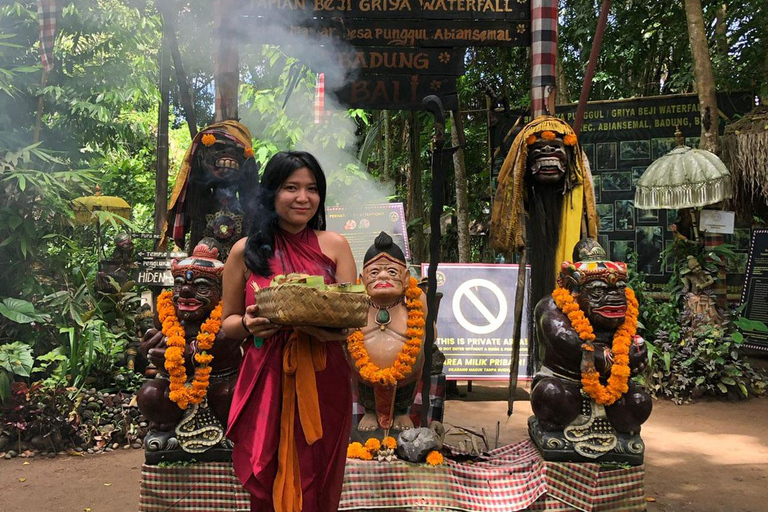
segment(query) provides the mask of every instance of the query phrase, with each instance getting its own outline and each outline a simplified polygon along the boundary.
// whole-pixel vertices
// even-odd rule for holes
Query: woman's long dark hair
[[[269,261],[274,249],[274,236],[278,221],[278,217],[275,208],[275,196],[282,185],[297,169],[306,168],[313,174],[316,181],[320,199],[316,213],[308,222],[308,228],[319,230],[325,230],[325,215],[326,181],[324,173],[319,163],[314,156],[307,152],[299,151],[286,151],[275,154],[266,165],[261,178],[259,190],[256,197],[255,217],[251,226],[245,248],[245,265],[253,273],[266,277],[272,276],[272,272]]]

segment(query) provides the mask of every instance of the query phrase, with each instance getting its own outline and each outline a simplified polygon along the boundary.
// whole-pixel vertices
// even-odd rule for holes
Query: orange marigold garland
[[[369,383],[385,386],[396,386],[397,382],[411,373],[415,364],[423,342],[425,321],[422,302],[420,298],[422,291],[418,286],[415,278],[410,278],[409,287],[406,291],[406,303],[408,314],[406,336],[406,342],[391,367],[387,368],[380,368],[372,362],[364,345],[362,332],[358,329],[347,338],[347,347],[362,378]]]
[[[627,309],[624,322],[615,332],[612,344],[612,350],[614,361],[606,387],[600,383],[600,377],[594,366],[594,348],[593,344],[595,337],[592,326],[569,291],[563,288],[557,288],[552,295],[557,307],[567,315],[573,328],[584,342],[582,346],[584,353],[582,363],[582,390],[597,403],[608,406],[617,401],[622,395],[628,391],[628,382],[631,371],[629,365],[629,351],[633,337],[637,332],[638,302],[632,289],[626,287],[625,292],[627,303]]]
[[[395,438],[391,436],[387,436],[382,439],[382,443],[381,444],[387,449],[396,449],[397,445],[397,442]]]
[[[427,456],[426,459],[427,464],[434,466],[441,465],[444,461],[444,457],[440,452],[435,450],[430,452]]]
[[[213,145],[216,141],[216,139],[215,135],[208,133],[207,133],[202,136],[201,141],[205,146],[209,146]]]
[[[210,317],[202,324],[199,332],[196,337],[199,352],[195,354],[194,359],[198,363],[191,386],[187,386],[187,377],[184,362],[184,351],[186,344],[185,332],[176,315],[172,300],[172,291],[166,290],[160,294],[157,301],[158,315],[162,325],[162,332],[166,337],[165,367],[169,374],[170,382],[169,398],[183,410],[187,409],[190,404],[199,404],[205,398],[209,385],[213,356],[207,353],[213,346],[216,336],[221,328],[222,303],[218,304],[211,313]]]

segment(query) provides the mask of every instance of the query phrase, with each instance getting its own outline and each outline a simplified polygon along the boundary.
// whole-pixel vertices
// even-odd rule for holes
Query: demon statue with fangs
[[[233,244],[248,231],[248,222],[252,219],[255,208],[255,196],[258,185],[258,172],[253,155],[251,136],[248,128],[233,119],[214,124],[200,131],[195,137],[185,156],[171,196],[167,229],[160,246],[166,247],[168,237],[180,248],[195,247],[204,236],[213,237],[222,248],[221,259],[225,261]],[[189,232],[189,242],[185,242]]]
[[[551,295],[541,300],[535,308],[535,326],[543,353],[541,370],[534,377],[530,399],[534,415],[529,420],[529,433],[547,461],[592,461],[643,464],[644,445],[639,435],[641,425],[650,415],[652,404],[650,396],[629,379],[646,365],[647,349],[643,340],[637,335],[638,305],[633,291],[627,287],[626,263],[608,261],[604,249],[593,239],[584,239],[574,249],[573,262],[563,261],[557,286]]]
[[[588,162],[571,127],[563,120],[550,116],[540,116],[528,124],[518,133],[501,168],[491,221],[491,241],[495,249],[507,255],[527,249],[527,260],[531,268],[530,308],[554,289],[559,263],[569,258],[576,243],[584,236],[597,237],[598,223],[592,183]],[[534,372],[538,363],[536,335],[531,323],[533,316],[529,310],[527,331],[530,344],[528,369],[530,374]]]
[[[139,409],[149,422],[149,432],[145,440],[146,463],[155,464],[164,461],[195,460],[231,460],[231,445],[224,437],[230,405],[241,359],[240,340],[227,339],[221,327],[221,281],[223,264],[219,259],[219,249],[214,239],[204,238],[195,248],[191,257],[171,263],[174,282],[173,290],[164,291],[157,299],[157,319],[159,328],[147,330],[140,347],[141,353],[160,370],[155,378],[145,383],[137,394]]]

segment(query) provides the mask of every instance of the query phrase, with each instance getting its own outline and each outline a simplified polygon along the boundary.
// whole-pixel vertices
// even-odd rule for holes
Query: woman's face
[[[280,187],[275,198],[275,210],[279,219],[278,223],[280,227],[290,232],[297,232],[303,229],[317,211],[320,201],[320,197],[315,177],[308,168],[302,167],[293,172]]]

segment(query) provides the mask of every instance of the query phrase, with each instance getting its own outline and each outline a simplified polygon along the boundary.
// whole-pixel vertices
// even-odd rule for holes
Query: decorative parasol
[[[682,133],[676,132],[678,146],[668,153],[653,162],[645,171],[637,183],[634,204],[635,208],[644,209],[674,209],[704,207],[732,197],[732,187],[730,173],[723,162],[714,154],[705,150],[691,148],[682,144]]]
[[[100,255],[102,249],[101,236],[101,219],[97,212],[101,211],[108,212],[116,216],[128,219],[131,214],[131,207],[124,199],[114,196],[105,196],[101,195],[101,188],[97,185],[94,192],[94,195],[77,198],[73,200],[73,208],[75,215],[75,220],[76,224],[84,225],[91,224],[95,222],[97,226],[97,254]],[[117,218],[113,220],[120,222],[121,218]]]

